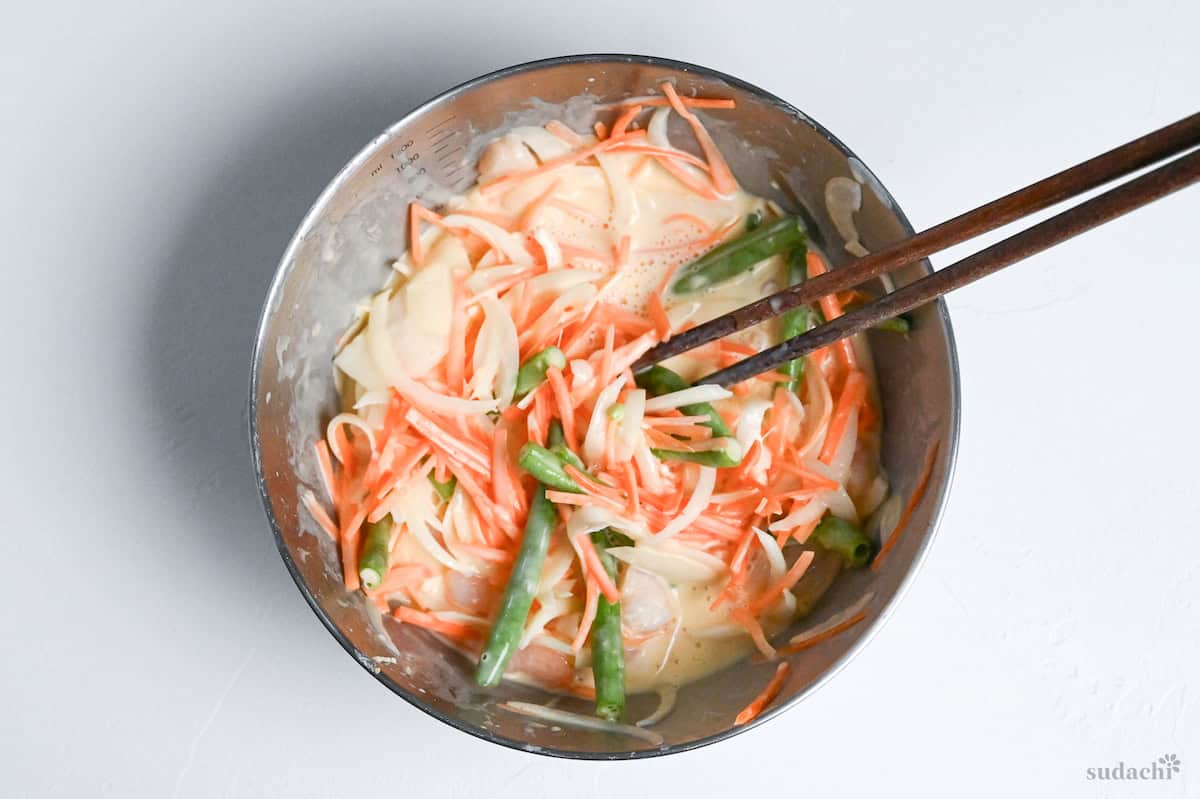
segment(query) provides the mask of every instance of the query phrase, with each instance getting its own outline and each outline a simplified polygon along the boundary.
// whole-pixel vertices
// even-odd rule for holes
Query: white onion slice
[[[645,544],[633,547],[611,547],[606,551],[619,560],[648,572],[659,575],[674,583],[686,583],[707,582],[721,575],[725,570],[725,564],[718,559],[697,550],[673,550]]]
[[[542,720],[581,728],[622,734],[645,741],[655,746],[661,746],[665,740],[657,733],[635,726],[606,721],[592,716],[583,715],[521,701],[507,701],[498,706],[515,713],[537,718]]]
[[[533,263],[532,257],[526,249],[521,237],[507,231],[492,222],[476,217],[464,214],[452,214],[444,217],[443,224],[449,227],[466,228],[476,233],[493,247],[505,255],[512,264],[529,265]]]
[[[667,523],[655,536],[656,540],[667,539],[686,529],[698,519],[708,505],[715,485],[716,473],[716,468],[701,466],[699,470],[699,475],[692,493],[679,515]]]
[[[636,726],[643,728],[652,726],[666,718],[675,707],[678,691],[677,687],[673,685],[666,685],[656,689],[659,696],[659,705],[650,715],[636,722]]]
[[[685,405],[719,401],[733,396],[729,390],[717,385],[709,384],[703,384],[648,399],[644,410],[648,413],[655,413],[676,408]]]
[[[609,409],[615,402],[626,381],[625,375],[620,375],[601,391],[597,396],[582,448],[585,462],[593,466],[598,465],[603,455],[608,420],[607,413]]]

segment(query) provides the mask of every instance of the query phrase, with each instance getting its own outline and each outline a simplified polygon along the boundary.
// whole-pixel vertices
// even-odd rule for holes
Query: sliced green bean
[[[565,445],[565,436],[561,421],[558,419],[552,419],[549,424],[547,436],[547,445],[552,451],[556,446]]]
[[[517,650],[540,578],[551,534],[559,520],[553,505],[546,497],[546,487],[539,484],[536,488],[517,557],[500,603],[500,610],[492,626],[487,643],[480,657],[475,681],[482,687],[492,687],[499,683],[510,659]]]
[[[784,341],[807,332],[818,324],[819,313],[811,306],[801,306],[785,312],[781,318],[780,339]],[[802,243],[788,255],[788,283],[792,286],[802,284],[807,278],[807,247]],[[799,388],[803,379],[806,361],[803,356],[788,362],[778,370],[788,376],[789,380],[781,385],[794,394]]]
[[[550,346],[530,357],[519,369],[516,383],[515,396],[520,399],[543,383],[546,378],[546,371],[552,367],[563,368],[567,365],[564,353],[557,346]]]
[[[856,568],[866,565],[872,557],[874,547],[872,542],[857,526],[846,520],[828,514],[818,525],[811,535],[810,540],[825,549],[840,555],[847,567]]]
[[[660,365],[655,365],[635,375],[635,380],[638,386],[644,389],[652,396],[658,396],[683,390],[690,387],[689,383],[676,373]],[[680,410],[686,415],[697,416],[704,415],[709,417],[709,421],[700,423],[711,429],[714,437],[732,437],[733,433],[720,415],[710,403],[697,403],[681,406]]]
[[[521,468],[542,483],[555,489],[575,493],[584,493],[577,483],[565,472],[563,460],[554,452],[531,441],[524,445],[518,454],[518,463]],[[565,445],[560,445],[565,449]]]
[[[443,483],[437,480],[435,476],[435,471],[430,471],[428,478],[435,490],[442,499],[447,501],[452,498],[457,482],[456,478],[451,474],[449,480]]]
[[[741,462],[742,454],[741,447],[735,438],[713,439],[722,443],[720,448],[702,451],[692,452],[679,451],[660,448],[651,448],[651,452],[661,460],[690,462],[706,466],[722,468],[736,466]]]
[[[672,293],[683,294],[702,290],[732,278],[770,257],[793,249],[805,241],[804,227],[798,217],[784,217],[768,224],[764,224],[738,238],[718,246],[681,268],[671,287]]]
[[[383,517],[380,521],[368,525],[359,560],[359,575],[362,585],[369,590],[377,588],[382,582],[388,571],[392,523],[390,515]]]
[[[603,596],[599,596],[597,603],[596,613],[590,632],[592,663],[596,697],[595,704],[596,715],[610,721],[618,721],[623,714],[625,705],[625,674],[624,649],[621,632],[621,616],[620,603],[611,603]],[[617,563],[615,558],[606,551],[611,542],[608,530],[592,532],[591,537],[603,566],[609,577],[615,583],[617,579]]]
[[[911,331],[912,323],[911,317],[906,314],[899,315],[872,325],[871,329],[900,334],[906,334]],[[843,310],[847,313],[856,309],[862,307],[863,303],[846,303]]]

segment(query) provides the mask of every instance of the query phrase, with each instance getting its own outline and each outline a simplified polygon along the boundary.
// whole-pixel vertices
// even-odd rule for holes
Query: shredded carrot
[[[758,717],[762,712],[778,694],[783,685],[790,670],[790,665],[788,661],[782,661],[778,665],[774,674],[761,693],[744,708],[735,718],[734,725],[739,726],[747,723]]]
[[[636,472],[632,460],[627,460],[623,465],[624,487],[629,497],[628,512],[635,518],[639,516],[641,512],[640,503],[640,495]]]
[[[751,637],[756,647],[763,656],[769,658],[774,658],[777,652],[767,639],[764,630],[753,612],[745,608],[736,608],[730,613],[730,617],[744,627]]]
[[[576,635],[571,645],[574,652],[579,653],[587,639],[596,614],[600,592],[596,580],[589,576],[585,583],[586,596],[584,609]]]
[[[329,500],[336,505],[338,501],[334,472],[328,446],[325,440],[321,439],[316,443],[315,448],[323,484]]]
[[[845,434],[851,413],[860,406],[866,396],[867,385],[865,375],[861,372],[856,370],[849,373],[842,391],[838,398],[828,427],[826,436],[818,459],[827,464],[831,463]]]
[[[930,481],[940,446],[940,442],[936,442],[931,448],[926,460],[921,477],[895,527],[881,547],[871,564],[872,571],[878,572],[884,559],[893,548],[910,520],[916,508],[922,499]]]
[[[395,608],[392,612],[392,616],[402,622],[419,626],[455,639],[467,639],[479,637],[480,633],[478,629],[462,623],[442,619],[417,609],[402,605]]]
[[[777,651],[782,655],[789,655],[817,645],[838,635],[855,626],[866,618],[867,614],[865,610],[859,612],[845,621],[831,627],[815,635],[786,645]]]
[[[564,492],[547,490],[546,495],[549,500],[557,504],[577,507],[596,506],[602,506],[617,512],[625,511],[625,504],[614,499],[608,497],[585,493]]]
[[[647,304],[647,310],[650,318],[654,324],[656,332],[661,340],[665,340],[671,336],[671,323],[663,305],[661,298],[658,293],[652,293],[649,297]]]
[[[750,611],[755,614],[759,613],[768,608],[782,596],[784,592],[796,584],[812,562],[814,554],[811,550],[802,553],[788,570],[758,598],[750,605]]]
[[[584,140],[576,133],[559,120],[552,120],[545,125],[545,129],[553,135],[570,145],[575,146],[581,146]]]
[[[593,129],[598,139],[603,140],[607,139],[608,137],[607,129],[603,122],[599,121],[594,123]]]
[[[645,168],[651,160],[648,156],[643,156],[638,159],[633,167],[629,170],[628,174],[629,180],[635,180]]]
[[[540,194],[526,206],[517,222],[517,228],[522,231],[527,231],[531,230],[538,214],[547,206],[561,185],[561,180],[555,180]]]
[[[730,169],[716,145],[699,120],[683,103],[671,84],[664,81],[660,88],[675,111],[690,124],[708,162],[714,188],[723,195],[731,194],[738,186]]]
[[[710,170],[706,162],[689,153],[679,150],[658,147],[642,144],[623,144],[613,148],[613,152],[639,154],[655,157],[661,159],[681,162],[697,168],[706,173]]]
[[[858,368],[857,357],[854,351],[853,344],[848,338],[843,338],[833,344],[847,369],[854,370]],[[818,301],[827,322],[844,314],[844,310],[836,295],[826,295]],[[828,271],[826,266],[820,255],[810,249],[806,256],[806,263],[809,276],[814,277]]]
[[[358,553],[361,528],[366,516],[366,509],[357,507],[347,514],[340,529],[341,556],[343,568],[344,587],[351,592],[360,588],[360,580],[358,570]]]
[[[686,167],[678,163],[674,159],[658,156],[652,156],[655,161],[687,188],[696,194],[706,199],[715,200],[720,197],[711,183],[707,178],[690,173]]]
[[[589,535],[576,535],[576,541],[582,554],[584,563],[590,579],[594,579],[602,595],[611,603],[617,603],[620,599],[620,594],[601,562],[595,547]]]
[[[733,109],[737,106],[734,100],[723,98],[699,98],[678,96],[678,101],[687,107],[709,109]],[[635,102],[646,107],[666,106],[669,101],[665,98],[657,97],[635,98],[626,102]]]
[[[322,529],[325,532],[336,542],[339,536],[337,527],[328,514],[318,501],[311,491],[305,490],[302,495],[302,502],[310,514]]]
[[[550,387],[563,430],[564,439],[568,447],[573,451],[578,449],[578,442],[576,436],[576,426],[575,413],[569,390],[561,369],[557,367],[552,367],[547,370],[547,382]]]
[[[712,233],[712,226],[699,217],[690,213],[676,213],[663,218],[662,225],[669,225],[677,221],[685,221],[697,227],[703,233]],[[753,350],[748,354],[754,354]]]
[[[405,417],[408,422],[429,440],[431,444],[441,450],[452,458],[475,470],[478,474],[485,477],[489,475],[490,458],[482,447],[460,436],[455,435],[414,408],[410,408]]]
[[[485,193],[494,191],[498,188],[523,181],[538,174],[543,174],[563,166],[567,166],[592,157],[599,153],[605,152],[624,142],[646,138],[646,131],[631,131],[619,137],[611,137],[568,154],[544,162],[536,168],[519,172],[508,173],[480,187]]]
[[[628,107],[616,120],[613,125],[611,132],[613,136],[620,136],[624,134],[629,126],[643,109],[642,105],[639,104]]]

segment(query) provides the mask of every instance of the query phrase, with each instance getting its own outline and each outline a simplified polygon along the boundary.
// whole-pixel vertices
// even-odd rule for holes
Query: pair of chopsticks
[[[894,245],[703,323],[650,349],[632,368],[636,373],[666,359],[829,295],[855,286],[1142,169],[1200,146],[1200,117],[1200,112],[928,229]],[[1142,175],[856,309],[701,379],[700,383],[729,386],[778,367],[794,359],[925,304],[948,293],[1200,180],[1200,151],[1194,151]]]

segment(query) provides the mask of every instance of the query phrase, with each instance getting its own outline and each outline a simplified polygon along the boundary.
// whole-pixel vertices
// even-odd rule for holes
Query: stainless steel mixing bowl
[[[776,716],[830,678],[879,627],[926,551],[946,496],[955,453],[959,413],[957,364],[949,320],[942,302],[920,309],[907,339],[883,334],[872,339],[886,417],[883,460],[895,490],[907,496],[913,489],[932,443],[941,443],[930,486],[904,534],[878,575],[866,570],[839,581],[817,618],[836,613],[871,590],[868,622],[791,658],[793,667],[778,699],[752,724],[734,727],[734,716],[764,686],[775,665],[746,661],[680,689],[676,709],[655,728],[665,739],[661,746],[614,734],[541,723],[498,706],[513,697],[543,703],[552,697],[512,684],[484,694],[473,685],[472,664],[421,629],[378,620],[359,594],[344,591],[333,545],[299,506],[300,491],[320,485],[311,449],[335,408],[330,356],[357,303],[381,285],[392,260],[404,250],[406,204],[417,197],[430,204],[473,183],[475,159],[482,143],[503,128],[565,116],[579,126],[612,115],[596,105],[651,92],[662,80],[673,80],[681,93],[734,98],[737,110],[710,114],[705,119],[742,184],[805,216],[814,237],[836,266],[850,260],[824,206],[824,186],[834,176],[852,177],[864,185],[862,209],[854,216],[863,244],[874,250],[913,233],[907,219],[877,179],[838,139],[792,106],[752,85],[702,67],[652,57],[592,55],[551,59],[502,70],[454,88],[408,114],[354,157],[316,201],[284,254],[265,304],[255,347],[250,391],[252,449],[264,503],[283,560],[315,613],[346,650],[393,692],[436,718],[479,737],[519,749],[574,758],[615,759],[653,756],[710,744]],[[641,719],[657,705],[656,696],[631,697],[628,716]],[[925,263],[899,272],[897,282],[904,285],[929,270]],[[559,707],[589,713],[586,702],[560,699]],[[683,125],[671,131],[673,142],[691,141]]]

